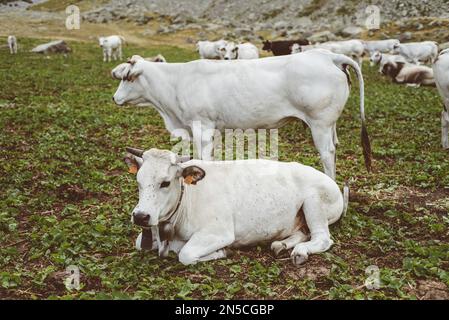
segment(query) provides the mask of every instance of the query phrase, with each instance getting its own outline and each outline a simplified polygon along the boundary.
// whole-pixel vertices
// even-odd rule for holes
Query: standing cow
[[[136,248],[159,249],[162,256],[166,255],[168,250],[176,251],[180,262],[186,265],[226,257],[226,248],[236,248],[254,245],[265,242],[272,242],[271,248],[276,255],[285,250],[292,248],[291,259],[297,265],[304,263],[310,254],[325,252],[332,246],[333,242],[330,236],[329,225],[336,222],[347,209],[349,189],[345,186],[343,195],[334,181],[324,174],[310,167],[291,162],[287,163],[265,160],[217,161],[193,160],[183,163],[177,155],[167,150],[152,149],[145,152],[135,149],[128,148],[127,163],[136,172],[139,189],[139,201],[132,213],[132,222],[141,227],[155,229],[162,244],[154,245],[151,237],[147,231],[139,236],[136,242]]]
[[[254,45],[250,43],[236,44],[233,42],[228,42],[227,44],[219,48],[220,58],[222,60],[248,59],[259,59],[259,53],[258,48]]]
[[[196,45],[196,49],[199,54],[201,59],[220,59],[220,48],[226,47],[227,41],[223,40],[213,41],[198,41]]]
[[[237,60],[222,62],[199,60],[186,63],[168,64],[148,62],[138,56],[133,56],[129,62],[121,64],[112,71],[112,76],[121,81],[113,99],[117,105],[131,104],[141,106],[154,106],[159,112],[164,120],[167,130],[174,134],[180,129],[188,131],[202,159],[212,159],[214,130],[237,129],[265,129],[278,128],[293,118],[302,119],[311,129],[314,143],[320,154],[326,174],[335,179],[336,146],[338,142],[336,131],[336,123],[347,101],[350,89],[347,66],[354,68],[359,81],[360,97],[360,109],[362,125],[362,142],[366,165],[369,171],[371,163],[371,153],[369,140],[365,125],[364,100],[364,82],[359,66],[350,58],[324,50],[314,50],[304,53],[280,57],[273,57],[250,60]],[[201,134],[191,134],[197,130],[198,121],[201,125]]]
[[[365,53],[369,55],[370,56],[374,54],[375,52],[386,53],[386,54],[391,53],[396,45],[400,44],[400,41],[396,39],[389,39],[385,40],[363,41],[363,44],[365,49]]]
[[[111,35],[113,36],[103,37],[99,37],[99,44],[100,46],[103,50],[103,61],[106,62],[110,62],[111,58],[115,60],[118,60],[116,59],[122,60],[122,46],[124,45],[125,41],[123,37],[115,35]]]
[[[449,149],[449,141],[448,137],[449,129],[449,49],[445,49],[440,53],[435,62],[433,66],[434,75],[437,88],[442,98],[443,102],[443,110],[441,116],[441,124],[442,128],[441,130],[442,138],[441,136],[442,146],[445,149]]]
[[[17,54],[18,45],[17,44],[17,39],[14,35],[10,35],[9,37],[8,35],[7,41],[10,52],[10,54]]]
[[[304,39],[300,39],[296,40],[287,40],[273,41],[269,41],[267,40],[263,42],[263,45],[262,50],[271,52],[276,56],[289,55],[291,52],[291,48],[294,43],[298,44],[302,46],[305,45],[309,45],[309,41]]]
[[[425,63],[433,63],[438,55],[438,44],[433,41],[423,41],[425,42],[402,43],[394,45],[393,53],[402,55],[408,62],[418,65],[422,62]]]

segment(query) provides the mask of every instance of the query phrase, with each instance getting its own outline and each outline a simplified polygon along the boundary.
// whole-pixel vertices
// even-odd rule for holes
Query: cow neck
[[[173,210],[167,215],[167,218],[163,218],[165,219],[159,221],[159,225],[161,223],[171,223],[173,226],[174,227],[178,219],[179,215],[175,213],[179,213],[179,209],[185,192],[185,187],[183,181],[183,179],[181,179],[180,186],[181,192],[180,190],[180,195],[178,199],[177,203]]]

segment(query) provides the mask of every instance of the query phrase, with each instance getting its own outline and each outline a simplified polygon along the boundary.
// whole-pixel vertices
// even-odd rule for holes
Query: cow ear
[[[139,157],[133,155],[129,153],[127,153],[124,159],[124,161],[128,167],[128,172],[134,174],[136,174],[142,165],[143,163],[143,159]]]
[[[133,65],[128,71],[128,72],[125,77],[124,80],[127,80],[131,82],[135,81],[139,75],[140,76],[143,72],[143,69],[139,66]]]
[[[187,184],[191,185],[196,185],[197,182],[201,180],[206,176],[205,171],[197,166],[191,166],[184,168],[182,172],[182,177],[184,178],[184,182]]]

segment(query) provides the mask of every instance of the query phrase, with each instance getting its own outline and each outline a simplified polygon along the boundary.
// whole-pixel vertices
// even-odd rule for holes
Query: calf
[[[426,41],[424,42],[419,42],[399,44],[395,44],[393,49],[393,53],[402,55],[407,61],[413,64],[419,64],[423,62],[433,63],[438,55],[438,43],[431,41]]]
[[[437,89],[443,100],[443,110],[441,115],[442,135],[441,139],[443,148],[445,149],[449,149],[449,141],[448,137],[449,129],[449,48],[441,52],[433,65],[433,68],[435,79]]]
[[[7,39],[8,45],[10,52],[10,54],[17,54],[17,49],[18,45],[17,44],[17,40],[15,36],[13,35],[9,35]]]
[[[225,46],[221,46],[219,49],[220,55],[220,59],[223,60],[247,59],[259,59],[259,52],[256,46],[250,43],[245,43],[236,45],[234,42],[228,42]]]
[[[408,64],[404,62],[398,61],[390,61],[383,66],[382,73],[388,76],[392,79],[394,83],[402,84],[406,84],[410,86],[414,86],[418,87],[421,85],[435,86],[435,82],[432,69],[428,67],[424,66],[414,65]]]
[[[303,45],[308,45],[310,41],[303,39],[299,39],[297,40],[293,40],[271,41],[264,41],[262,50],[266,51],[270,51],[276,56],[288,55],[291,54],[291,49],[292,45],[296,43],[302,46]]]
[[[106,62],[110,62],[112,57],[115,60],[120,59],[118,60],[122,60],[122,46],[125,42],[125,39],[123,37],[115,35],[111,35],[113,36],[103,37],[99,37],[99,44],[100,46],[103,50],[103,61]]]
[[[156,229],[162,244],[161,255],[166,255],[168,250],[176,252],[182,264],[187,265],[226,257],[226,249],[252,246],[262,243],[270,242],[275,255],[292,248],[290,256],[294,264],[299,265],[305,262],[310,254],[326,252],[334,243],[330,236],[329,225],[336,222],[346,211],[348,204],[348,188],[344,187],[344,194],[341,193],[336,183],[326,175],[310,167],[293,162],[287,163],[265,160],[213,161],[193,160],[183,163],[177,155],[167,150],[151,149],[145,152],[136,149],[128,148],[127,163],[136,171],[139,188],[139,201],[132,213],[132,222],[140,227]],[[135,246],[139,249],[148,242],[145,236],[148,232],[140,234]]]
[[[398,55],[394,55],[383,53],[376,51],[370,57],[370,65],[372,66],[379,65],[379,73],[382,73],[383,68],[387,62],[403,62],[405,63],[406,61],[402,56]]]
[[[113,99],[117,105],[130,104],[140,106],[154,106],[164,120],[167,130],[174,134],[179,134],[179,128],[188,131],[188,137],[184,134],[183,138],[193,139],[198,155],[203,159],[212,159],[213,139],[216,130],[223,131],[227,129],[265,129],[278,128],[293,118],[302,119],[311,129],[314,143],[320,154],[326,174],[335,179],[336,146],[338,142],[336,131],[336,123],[347,101],[350,89],[347,66],[354,68],[359,82],[362,129],[362,142],[367,170],[371,169],[371,150],[365,124],[364,101],[364,82],[359,66],[350,58],[324,50],[313,50],[304,53],[286,56],[247,60],[218,61],[198,60],[185,63],[168,64],[148,62],[138,56],[133,56],[129,62],[121,64],[112,71],[112,77],[121,81]],[[202,134],[192,134],[198,131]]]
[[[226,47],[227,41],[223,40],[219,40],[217,41],[198,41],[196,45],[196,48],[199,54],[201,59],[220,59],[220,48]]]
[[[366,53],[371,56],[372,55],[376,52],[385,53],[391,53],[394,49],[395,45],[401,44],[400,43],[400,41],[396,39],[390,39],[386,40],[366,41],[363,41],[364,48]]]

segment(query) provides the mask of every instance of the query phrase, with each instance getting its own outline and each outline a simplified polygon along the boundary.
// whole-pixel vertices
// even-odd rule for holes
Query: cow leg
[[[274,253],[277,257],[282,251],[287,250],[296,246],[297,244],[305,241],[308,240],[308,236],[303,233],[304,232],[297,230],[299,231],[297,231],[287,238],[281,241],[274,241],[271,245],[271,249]]]
[[[216,260],[223,258],[226,258],[226,250],[224,249],[220,249],[206,256],[201,257],[198,261],[203,262],[207,261]]]
[[[337,135],[336,122],[335,125],[333,127],[333,138],[334,146],[336,147],[339,143],[338,137]]]
[[[121,44],[118,48],[118,50],[119,60],[122,61],[122,49]]]
[[[449,149],[449,140],[448,136],[449,130],[449,111],[444,110],[442,113],[441,117],[442,131],[442,145],[443,149]]]
[[[304,200],[303,209],[307,225],[310,231],[311,235],[310,241],[297,244],[292,251],[291,256],[292,261],[295,265],[299,265],[305,262],[308,258],[309,254],[319,253],[327,251],[332,246],[333,242],[330,237],[327,217],[326,212],[328,208],[323,206],[322,198],[319,196],[315,196]]]
[[[234,242],[234,236],[228,232],[219,230],[212,230],[215,232],[206,233],[201,231],[193,234],[189,240],[181,250],[179,254],[179,261],[185,265],[195,264],[199,261],[206,261],[215,258],[222,257],[222,253],[217,253]]]
[[[336,170],[335,166],[336,154],[336,148],[333,140],[334,132],[333,127],[317,125],[311,124],[311,130],[314,143],[320,154],[321,160],[323,164],[325,173],[335,181]]]

